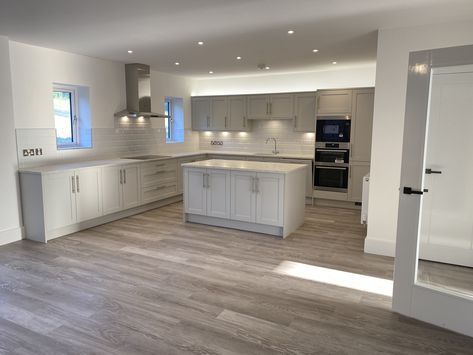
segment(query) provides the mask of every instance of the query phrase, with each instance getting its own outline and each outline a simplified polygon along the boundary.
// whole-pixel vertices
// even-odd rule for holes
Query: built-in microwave
[[[316,122],[316,142],[350,142],[351,118],[350,116],[318,116]]]

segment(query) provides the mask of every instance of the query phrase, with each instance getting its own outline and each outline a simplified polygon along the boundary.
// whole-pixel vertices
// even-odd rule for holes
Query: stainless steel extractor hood
[[[126,83],[126,99],[127,105],[126,109],[116,113],[115,116],[120,117],[126,116],[131,118],[142,117],[160,117],[162,118],[169,117],[163,114],[151,112],[151,91],[150,68],[148,65],[136,63],[125,65]]]

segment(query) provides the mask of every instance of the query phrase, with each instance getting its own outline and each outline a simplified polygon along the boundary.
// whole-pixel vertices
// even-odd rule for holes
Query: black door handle
[[[430,169],[425,169],[425,174],[442,174],[442,171],[439,171],[433,170],[429,168]]]
[[[412,195],[410,194],[422,195],[427,192],[428,192],[428,189],[423,189],[422,191],[418,190],[414,190],[410,187],[404,187],[403,189],[403,193],[405,194]]]

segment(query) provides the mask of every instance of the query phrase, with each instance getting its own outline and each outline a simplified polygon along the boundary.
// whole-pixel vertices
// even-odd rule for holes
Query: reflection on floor
[[[418,280],[428,284],[448,290],[462,293],[467,295],[473,297],[473,268],[441,263],[422,260],[419,260]]]
[[[338,270],[379,279],[392,279],[393,258],[363,254],[365,228],[359,224],[360,211],[308,206],[304,225],[287,239],[183,222],[181,202],[169,206],[53,240],[46,244],[23,241],[0,247],[0,353],[35,354],[216,354],[410,354],[471,354],[473,339],[395,314],[391,310],[391,297],[314,280],[313,266],[326,270]],[[285,275],[273,271],[280,266],[293,274]],[[288,261],[303,268],[286,268]],[[335,272],[345,282],[348,274]]]

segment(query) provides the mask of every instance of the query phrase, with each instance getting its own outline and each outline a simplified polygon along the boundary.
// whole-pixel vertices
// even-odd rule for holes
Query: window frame
[[[165,118],[167,120],[168,126],[168,132],[166,132],[166,143],[172,143],[177,141],[175,141],[174,122],[174,98],[172,97],[165,97],[165,105],[167,105],[167,109],[169,117]]]
[[[71,85],[65,85],[53,84],[53,92],[61,92],[70,94],[71,125],[72,143],[60,144],[56,140],[56,144],[58,149],[68,149],[77,148],[81,147],[80,138],[80,131],[79,104],[79,100],[78,87]],[[53,105],[53,111],[54,109],[54,103]],[[56,134],[56,138],[57,140],[57,132]]]

